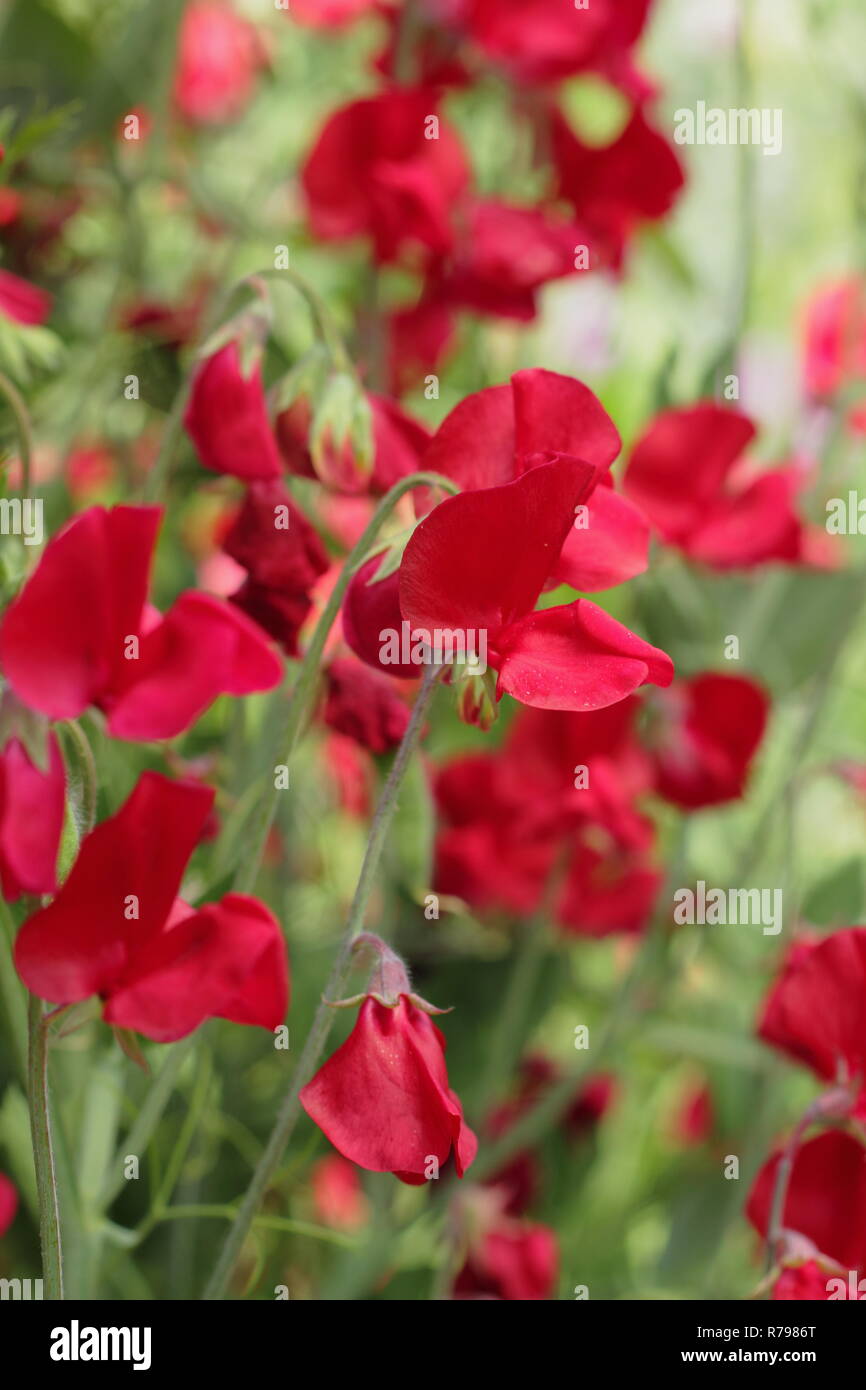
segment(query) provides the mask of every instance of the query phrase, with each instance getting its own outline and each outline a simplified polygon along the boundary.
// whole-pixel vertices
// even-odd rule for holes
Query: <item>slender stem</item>
[[[349,973],[353,944],[363,928],[366,910],[387,834],[397,806],[397,794],[418,741],[441,668],[431,665],[426,670],[410,721],[393,761],[375,813],[356,889],[348,915],[343,939],[299,1061],[292,1084],[283,1100],[272,1132],[227,1238],[212,1277],[203,1295],[205,1300],[218,1300],[222,1298],[255,1215],[290,1140],[301,1112],[300,1091],[314,1075],[334,1021],[334,1012],[326,1001],[340,997]]]
[[[288,764],[311,712],[318,685],[321,661],[327,640],[352,578],[364,562],[381,528],[403,495],[418,486],[437,486],[450,493],[459,490],[452,481],[437,474],[420,472],[401,480],[382,498],[361,538],[349,555],[317,624],[305,654],[290,698],[281,740],[284,764]],[[280,792],[271,779],[269,788],[257,805],[258,811],[254,837],[235,878],[234,891],[249,892],[255,883],[268,835],[275,816]]]
[[[82,837],[92,830],[96,822],[98,789],[98,783],[95,760],[91,746],[79,723],[75,720],[66,720],[59,726],[62,738],[67,740],[72,755],[69,760],[71,769],[75,771],[79,778],[81,789],[81,820],[80,833]]]
[[[180,1071],[195,1044],[195,1033],[172,1046],[160,1071],[149,1091],[132,1128],[123,1141],[110,1166],[107,1184],[102,1196],[102,1208],[107,1209],[123,1186],[123,1166],[124,1156],[130,1153],[138,1155],[144,1153],[168,1103],[173,1094]]]
[[[27,1050],[25,1042],[27,1031],[27,1021],[26,994],[14,966],[13,954],[15,933],[15,926],[8,904],[0,896],[0,1004],[4,1020],[8,1030],[11,1051],[14,1057],[18,1074],[23,1085],[27,1086]]]
[[[60,1218],[50,1119],[48,1076],[48,1038],[41,1000],[31,994],[28,1006],[29,1036],[28,1092],[39,1214],[40,1238],[46,1299],[55,1301],[64,1299]]]
[[[24,496],[30,496],[32,476],[32,429],[26,404],[18,389],[4,373],[0,372],[0,392],[5,398],[14,416],[18,438],[22,476],[21,481],[21,491]]]

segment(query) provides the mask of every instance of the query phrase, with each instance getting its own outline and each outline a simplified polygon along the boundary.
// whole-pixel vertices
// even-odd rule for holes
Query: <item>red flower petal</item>
[[[135,739],[171,738],[186,729],[220,694],[241,695],[274,687],[282,677],[282,664],[261,629],[235,607],[205,593],[189,591],[181,595],[163,619],[141,642],[139,660],[127,662],[129,677],[108,710],[108,729],[116,737]]]
[[[572,527],[565,541],[556,571],[556,579],[584,592],[593,592],[616,586],[645,571],[648,564],[650,529],[646,518],[628,499],[616,493],[610,487],[598,486],[586,504],[588,525],[584,528]]]
[[[561,459],[530,470],[514,482],[445,499],[418,525],[407,546],[400,570],[400,606],[412,626],[430,631],[473,628],[487,631],[492,639],[502,627],[529,613],[556,564],[573,520],[575,506],[585,498],[596,476],[591,466],[572,459]]]
[[[162,930],[176,898],[185,866],[195,847],[213,801],[213,790],[198,784],[173,782],[153,772],[145,772],[119,813],[96,827],[84,840],[72,869],[53,902],[30,918],[19,931],[15,946],[15,963],[19,974],[29,990],[57,1004],[76,1002],[97,994],[107,994],[119,983],[136,952]],[[129,919],[124,915],[134,899],[138,917]]]
[[[122,663],[125,637],[138,634],[147,591],[150,559],[162,511],[155,507],[116,507],[109,511],[98,507],[85,511],[48,542],[37,568],[7,612],[0,629],[0,663],[9,682],[23,703],[57,719],[75,717],[99,698]]]
[[[56,887],[56,863],[63,825],[65,804],[65,770],[57,738],[52,732],[48,741],[49,766],[45,772],[32,763],[24,745],[16,738],[10,739],[0,754],[0,881],[6,901],[14,901],[22,893],[38,894],[53,893]]]
[[[5,270],[0,270],[0,313],[15,322],[27,326],[42,325],[50,315],[52,301],[50,295],[27,281]]]
[[[442,1035],[429,1018],[402,995],[396,1008],[389,1008],[370,997],[363,1002],[352,1034],[300,1093],[304,1109],[343,1155],[370,1171],[394,1172],[412,1181],[422,1181],[429,1156],[444,1164],[453,1150],[459,1176],[475,1157],[476,1139],[463,1121],[460,1103],[448,1087]]]
[[[830,1081],[846,1073],[852,1079],[866,1077],[866,928],[840,930],[821,941],[788,968],[768,996],[758,1030],[761,1037]]]
[[[819,1251],[839,1263],[844,1269],[859,1271],[866,1268],[866,1148],[850,1134],[828,1130],[799,1147],[794,1161],[783,1213],[783,1228],[799,1233],[814,1243]],[[746,1209],[748,1218],[761,1235],[767,1236],[777,1169],[782,1156],[777,1153],[761,1169],[751,1191]]]
[[[497,640],[498,693],[507,692],[524,704],[551,709],[592,710],[616,703],[647,682],[665,686],[673,679],[673,664],[667,654],[648,644],[587,599],[528,615],[501,632]]]
[[[104,1009],[105,1022],[137,1031],[157,1042],[172,1042],[188,1034],[212,1015],[274,1030],[283,1020],[287,1008],[288,987],[285,949],[278,924],[263,904],[250,897],[233,894],[190,915],[146,942],[134,955],[120,987],[113,991]]]
[[[232,475],[246,480],[278,478],[282,472],[277,444],[269,423],[260,365],[258,360],[247,374],[242,371],[238,342],[232,341],[201,363],[194,376],[184,423],[204,466],[218,473]]]
[[[523,459],[533,455],[556,453],[570,456],[591,464],[601,472],[608,468],[620,451],[621,439],[614,424],[593,392],[577,379],[543,369],[529,369],[517,372],[512,378],[514,400],[516,452]]]

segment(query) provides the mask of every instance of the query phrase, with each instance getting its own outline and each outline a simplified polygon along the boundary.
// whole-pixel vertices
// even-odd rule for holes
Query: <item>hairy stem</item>
[[[41,1000],[31,994],[28,1005],[29,1042],[28,1077],[28,1094],[39,1213],[40,1238],[46,1299],[55,1301],[64,1299],[60,1217],[50,1118],[48,1075],[48,1033]]]
[[[421,472],[400,480],[382,499],[362,536],[348,557],[317,624],[301,665],[289,702],[281,739],[284,764],[288,764],[311,713],[317,690],[322,656],[327,640],[352,578],[364,562],[383,525],[402,496],[412,489],[422,486],[439,487],[450,493],[457,492],[457,486],[450,480],[437,474]],[[276,813],[279,791],[272,783],[259,803],[252,841],[235,878],[234,891],[249,892],[255,883],[268,835]]]
[[[224,1245],[212,1277],[203,1295],[205,1300],[218,1300],[222,1298],[257,1210],[279,1165],[301,1112],[300,1092],[315,1073],[333,1024],[334,1012],[326,1001],[340,997],[348,976],[354,942],[363,929],[366,910],[388,831],[397,805],[397,794],[418,741],[441,668],[432,665],[426,671],[410,721],[393,761],[375,813],[356,889],[349,911],[342,942],[298,1064],[293,1081],[282,1103],[272,1132]]]

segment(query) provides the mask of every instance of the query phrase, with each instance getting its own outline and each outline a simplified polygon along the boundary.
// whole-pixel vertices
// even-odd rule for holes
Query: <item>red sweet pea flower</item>
[[[653,762],[656,788],[661,797],[688,811],[737,799],[743,795],[753,759],[763,737],[769,712],[769,699],[763,688],[748,678],[724,674],[704,673],[676,684],[651,700],[652,719],[646,741]]]
[[[558,1271],[558,1248],[554,1233],[546,1226],[513,1219],[500,1209],[500,1197],[491,1189],[479,1190],[464,1203],[468,1210],[463,1222],[470,1237],[469,1256],[456,1278],[452,1296],[456,1299],[499,1299],[507,1301],[533,1301],[549,1299],[555,1291]]]
[[[686,180],[674,148],[648,121],[641,108],[637,108],[622,133],[610,145],[599,147],[583,144],[558,110],[551,111],[551,140],[557,195],[570,203],[580,224],[587,229],[592,266],[607,264],[620,268],[630,238],[642,222],[660,220],[670,211]]]
[[[354,1165],[336,1154],[331,1154],[314,1163],[311,1173],[311,1188],[316,1219],[326,1226],[349,1231],[356,1230],[366,1225],[370,1218],[370,1207],[362,1188],[358,1172]]]
[[[282,677],[281,663],[259,629],[234,607],[202,592],[183,592],[164,617],[146,603],[150,562],[162,511],[157,507],[121,506],[108,510],[97,506],[78,515],[49,542],[36,569],[6,613],[0,628],[0,667],[22,703],[55,719],[75,718],[92,704],[105,712],[109,732],[120,739],[170,739],[186,729],[222,693],[238,695],[273,688]]]
[[[802,946],[788,963],[780,980],[773,986],[766,1001],[758,1030],[760,1037],[804,1065],[828,1082],[861,1087],[866,1083],[866,1015],[862,1004],[866,994],[866,928],[855,927],[835,932],[810,948]]]
[[[831,398],[852,380],[866,375],[866,303],[864,299],[864,286],[859,278],[850,278],[825,288],[815,295],[807,309],[805,332],[805,356],[804,371],[806,388],[809,394],[819,399]]]
[[[485,389],[467,397],[446,416],[423,457],[424,468],[452,477],[464,491],[506,483],[559,454],[593,466],[598,484],[569,532],[554,571],[554,580],[590,592],[612,587],[646,570],[650,529],[639,511],[610,487],[609,468],[621,448],[617,429],[594,394],[576,379],[541,369],[516,372],[509,384]]]
[[[550,835],[587,823],[603,827],[623,848],[648,849],[653,835],[651,823],[634,807],[637,800],[652,788],[651,764],[637,739],[634,726],[640,702],[636,696],[599,710],[586,712],[522,709],[510,726],[503,755],[499,758],[511,772],[514,789],[528,810],[530,805],[537,814],[548,817]]]
[[[485,55],[496,65],[504,67],[516,81],[545,84],[588,70],[608,70],[612,73],[622,73],[624,81],[629,71],[628,51],[639,40],[652,0],[594,0],[579,9],[572,0],[470,0],[466,22],[470,35]],[[634,78],[629,78],[628,89],[633,90]]]
[[[279,926],[266,907],[254,898],[233,893],[196,911],[177,898],[185,866],[199,838],[213,801],[213,790],[198,784],[176,783],[147,771],[118,813],[95,828],[82,843],[76,862],[53,902],[23,924],[15,944],[15,965],[28,990],[56,1004],[69,1004],[97,995],[103,1000],[105,1021],[163,1043],[180,1039],[211,1016],[275,1029],[284,1019],[288,997],[287,955]]]
[[[535,208],[511,205],[500,200],[477,200],[471,203],[462,216],[463,230],[449,265],[438,268],[437,296],[445,303],[481,314],[488,314],[528,321],[536,316],[536,292],[546,283],[575,273],[576,246],[583,244],[584,236],[569,220]]]
[[[617,846],[610,837],[597,830],[577,835],[569,862],[567,875],[555,912],[557,922],[569,932],[579,936],[603,937],[613,934],[636,934],[642,931],[650,918],[663,878],[642,852]]]
[[[358,944],[374,945],[382,955],[376,981],[364,998],[352,1033],[300,1093],[302,1107],[340,1153],[369,1171],[390,1172],[408,1184],[420,1185],[443,1166],[452,1154],[459,1177],[474,1160],[478,1140],[465,1123],[459,1099],[449,1087],[444,1056],[446,1041],[427,1013],[431,1007],[412,993],[403,964],[378,939],[365,934]]]
[[[496,698],[507,692],[523,703],[543,708],[588,710],[615,703],[648,681],[667,686],[674,675],[670,658],[629,631],[587,599],[535,613],[535,602],[557,569],[560,553],[572,526],[576,507],[588,497],[595,478],[595,468],[575,459],[562,457],[532,469],[514,482],[448,498],[419,524],[408,543],[399,573],[401,611],[413,630],[486,633],[489,664],[499,672]]]
[[[811,1259],[801,1262],[784,1266],[774,1284],[771,1296],[773,1301],[846,1301],[851,1297],[848,1278],[840,1277],[840,1269],[833,1261]],[[859,1293],[853,1296],[859,1300]]]
[[[245,480],[272,480],[280,477],[282,472],[278,448],[269,423],[260,366],[256,359],[246,371],[242,365],[239,344],[232,340],[199,365],[193,378],[184,424],[204,466],[215,472],[235,476]]]
[[[808,535],[793,506],[800,479],[796,468],[783,468],[748,477],[740,460],[756,433],[753,423],[742,413],[705,401],[696,406],[665,411],[654,420],[633,450],[624,479],[625,492],[640,506],[663,539],[693,560],[715,569],[745,568],[772,562],[800,563],[808,556]]]
[[[18,1202],[17,1188],[5,1174],[0,1173],[0,1239],[4,1235],[11,1225],[17,1212]]]
[[[844,1132],[832,1130],[818,1135],[800,1147],[794,1160],[785,1201],[782,1224],[788,1244],[803,1258],[817,1258],[820,1267],[836,1263],[837,1270],[826,1269],[825,1283],[841,1270],[859,1273],[866,1269],[866,1150],[858,1140]],[[778,1165],[783,1155],[777,1152],[761,1169],[751,1190],[746,1210],[750,1223],[765,1239],[768,1232]],[[789,1280],[787,1291],[783,1296],[791,1297],[791,1285]]]
[[[355,102],[335,112],[324,126],[301,174],[314,234],[322,240],[339,240],[367,234],[372,238],[375,259],[381,263],[397,260],[407,246],[419,246],[435,254],[444,254],[452,244],[450,209],[468,182],[469,171],[458,139],[441,121],[437,139],[426,138],[426,123],[435,113],[435,98],[426,90],[393,89]]]
[[[44,291],[8,271],[0,269],[0,314],[16,323],[27,326],[40,325],[46,321],[51,311],[51,296]]]
[[[238,564],[247,570],[248,578],[237,592],[231,595],[231,602],[246,613],[276,640],[290,656],[298,655],[298,634],[311,609],[311,591],[329,566],[327,554],[314,528],[294,502],[280,480],[252,483],[248,488],[243,505],[222,543],[224,551]]]
[[[366,393],[371,412],[374,451],[372,468],[367,475],[359,470],[351,443],[346,443],[341,449],[327,447],[317,470],[308,447],[311,419],[309,403],[302,398],[278,415],[275,422],[276,437],[284,460],[290,471],[301,476],[319,479],[340,492],[384,494],[401,478],[419,470],[421,458],[430,438],[430,431],[406,412],[395,402],[373,393]]]
[[[178,61],[174,82],[174,100],[181,117],[193,124],[211,124],[231,121],[240,115],[251,99],[258,70],[263,64],[264,54],[255,28],[220,0],[194,0],[185,8],[180,31]]]
[[[326,698],[322,717],[329,727],[352,738],[362,746],[377,754],[386,752],[399,744],[407,728],[410,716],[408,707],[396,692],[390,680],[351,657],[336,657],[326,670]]]
[[[521,785],[507,759],[482,753],[454,759],[436,778],[435,793],[443,823],[436,840],[435,886],[438,893],[460,898],[480,912],[498,908],[520,915],[537,909],[555,861],[561,829],[547,799],[540,798],[532,782]]]
[[[34,763],[23,742],[17,737],[10,737],[0,751],[0,885],[6,902],[14,902],[22,893],[47,894],[55,892],[57,858],[63,825],[65,801],[65,769],[56,736],[51,732],[47,739],[47,767],[43,769]]]

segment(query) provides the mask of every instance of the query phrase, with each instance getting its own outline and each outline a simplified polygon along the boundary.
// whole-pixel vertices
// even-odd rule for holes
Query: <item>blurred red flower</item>
[[[270,426],[258,358],[243,366],[239,343],[231,340],[199,365],[192,380],[190,396],[184,418],[184,425],[204,466],[218,473],[233,475],[245,480],[269,480],[279,478],[282,472],[278,447]]]
[[[753,476],[741,457],[757,433],[751,421],[738,411],[706,401],[694,406],[664,411],[655,418],[634,447],[624,479],[625,491],[643,510],[664,541],[682,551],[689,559],[719,570],[746,568],[773,562],[794,564],[808,562],[809,533],[793,505],[803,478],[793,466],[771,470]]]
[[[740,798],[744,792],[753,759],[763,737],[769,712],[770,700],[763,688],[749,678],[725,674],[703,673],[673,685],[648,701],[651,719],[645,742],[652,760],[656,789],[663,798],[685,810],[694,810]]]
[[[177,64],[174,81],[174,101],[181,116],[190,123],[207,125],[231,121],[240,115],[252,97],[257,73],[264,63],[264,53],[256,28],[221,0],[192,0],[185,9],[181,23]]]
[[[442,254],[450,248],[453,238],[450,220],[452,205],[468,183],[469,171],[459,140],[436,115],[435,95],[424,89],[394,89],[351,103],[330,116],[308,158],[302,176],[314,235],[325,241],[370,235],[377,263],[395,262],[408,247],[422,248],[427,253]]]

